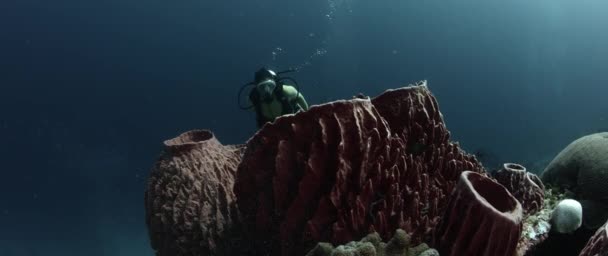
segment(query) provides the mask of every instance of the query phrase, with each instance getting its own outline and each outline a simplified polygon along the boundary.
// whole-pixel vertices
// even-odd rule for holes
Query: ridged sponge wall
[[[258,251],[274,255],[295,255],[312,247],[319,241],[328,241],[338,244],[360,239],[373,232],[378,232],[384,240],[392,237],[396,229],[401,228],[411,235],[414,244],[430,240],[431,231],[437,224],[456,181],[464,169],[487,175],[474,156],[464,153],[457,144],[451,142],[436,101],[426,86],[422,85],[388,91],[373,99],[356,99],[315,106],[305,112],[278,118],[275,122],[264,126],[247,144],[247,148],[237,172],[235,191],[245,226]]]

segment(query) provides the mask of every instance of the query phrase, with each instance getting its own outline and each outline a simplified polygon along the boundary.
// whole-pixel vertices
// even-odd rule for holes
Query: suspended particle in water
[[[313,57],[316,56],[321,56],[326,54],[327,52],[327,50],[323,49],[317,49],[315,53],[314,52]]]
[[[341,9],[348,8],[346,9],[348,13],[352,13],[351,2],[353,1],[349,0],[328,0],[328,14],[326,14],[326,17],[331,21],[334,17],[337,12]]]
[[[311,32],[311,34],[310,32],[308,36],[312,38],[315,37],[315,33]]]
[[[276,59],[282,52],[283,51],[281,47],[276,47],[272,52],[272,59],[273,61],[276,60]]]

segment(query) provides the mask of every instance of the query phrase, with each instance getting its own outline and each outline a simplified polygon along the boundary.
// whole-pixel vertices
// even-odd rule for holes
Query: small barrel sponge
[[[569,233],[573,232],[581,226],[582,222],[582,208],[581,204],[577,201],[572,199],[564,199],[558,203],[556,207],[552,213],[550,222],[552,226],[552,230],[559,233]]]
[[[523,211],[521,205],[509,192],[505,187],[484,176],[474,172],[465,171],[460,176],[459,182],[452,193],[443,217],[439,223],[434,235],[434,245],[442,256],[472,255],[487,256],[513,256],[522,230]]]
[[[588,241],[586,245],[580,253],[579,256],[603,256],[608,255],[608,222],[603,225],[603,226],[599,228],[589,241]]]
[[[505,163],[502,169],[496,172],[495,177],[498,183],[502,184],[522,205],[525,214],[533,214],[539,211],[543,207],[544,193],[544,186],[539,178],[535,174],[527,172],[525,167],[521,165],[513,163]]]
[[[163,151],[153,168],[150,174],[145,193],[145,212],[146,222],[152,247],[158,256],[213,255],[238,255],[231,243],[239,243],[233,233],[237,233],[234,229],[239,221],[238,209],[235,204],[235,196],[232,190],[236,170],[241,158],[242,146],[223,146],[209,130],[193,130],[182,134],[175,138],[165,141]]]
[[[608,203],[608,156],[608,132],[605,132],[588,135],[580,138],[571,143],[558,154],[548,165],[541,175],[541,179],[544,183],[556,185],[563,188],[566,188],[576,193],[577,199],[581,200],[583,199],[594,200],[603,203]]]
[[[432,256],[439,255],[437,251],[429,247],[423,243],[414,247],[410,247],[411,243],[411,237],[403,229],[398,229],[390,240],[386,243],[382,242],[380,235],[376,232],[370,234],[357,242],[350,242],[344,245],[341,245],[335,248],[329,243],[318,243],[317,246],[307,253],[306,256]]]

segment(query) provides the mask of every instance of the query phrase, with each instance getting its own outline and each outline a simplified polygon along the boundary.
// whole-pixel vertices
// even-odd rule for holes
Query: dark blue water
[[[5,0],[0,3],[0,222],[0,256],[71,255],[151,255],[144,220],[143,193],[148,172],[161,148],[161,142],[191,128],[209,128],[223,143],[242,143],[256,130],[253,113],[237,109],[236,94],[240,86],[252,79],[253,72],[264,64],[275,68],[302,67],[295,76],[310,105],[351,96],[360,92],[371,95],[427,78],[455,140],[472,152],[480,150],[489,155],[488,166],[507,161],[542,168],[561,148],[579,136],[608,128],[608,36],[606,30],[608,2],[586,0],[488,1],[307,0],[145,1],[138,0],[76,1]]]

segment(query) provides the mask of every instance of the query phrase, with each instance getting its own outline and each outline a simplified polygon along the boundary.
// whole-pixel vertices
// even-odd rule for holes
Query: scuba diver
[[[278,75],[295,71],[293,70],[282,71],[277,73],[267,68],[262,68],[255,72],[254,81],[244,85],[239,91],[239,100],[243,90],[249,86],[255,86],[250,90],[249,99],[252,105],[244,108],[239,102],[240,109],[254,109],[256,114],[257,128],[262,127],[265,123],[274,121],[277,117],[288,114],[293,114],[299,111],[304,111],[308,110],[308,105],[304,97],[300,92],[296,81],[289,77],[282,77]],[[291,81],[293,85],[286,84],[285,81]]]

